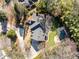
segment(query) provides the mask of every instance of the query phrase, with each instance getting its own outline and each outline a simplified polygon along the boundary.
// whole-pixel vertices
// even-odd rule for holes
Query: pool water
[[[22,36],[24,36],[24,27],[23,26],[19,26],[19,30],[20,36],[24,37]]]
[[[63,29],[60,33],[60,39],[64,39],[66,36],[66,34],[64,30]]]

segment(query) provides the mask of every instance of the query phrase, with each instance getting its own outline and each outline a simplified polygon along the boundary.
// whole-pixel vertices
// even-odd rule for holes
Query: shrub
[[[14,30],[10,29],[7,33],[7,35],[9,38],[13,38],[16,37],[16,34]]]

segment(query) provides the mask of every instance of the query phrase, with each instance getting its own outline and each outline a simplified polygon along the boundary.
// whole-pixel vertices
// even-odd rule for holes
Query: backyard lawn
[[[56,31],[50,31],[48,35],[48,41],[47,42],[50,47],[54,47],[55,44],[54,39],[55,35],[56,37]]]

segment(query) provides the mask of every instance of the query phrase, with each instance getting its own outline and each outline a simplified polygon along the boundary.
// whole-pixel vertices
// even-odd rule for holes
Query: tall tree
[[[38,0],[38,2],[36,4],[36,8],[38,13],[46,13],[47,11],[47,4],[46,0]]]

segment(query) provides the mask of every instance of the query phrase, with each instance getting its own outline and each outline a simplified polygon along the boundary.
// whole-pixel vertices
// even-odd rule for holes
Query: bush
[[[38,0],[40,1],[36,3],[36,8],[38,13],[46,13],[47,11],[47,2],[44,0]]]
[[[9,38],[13,38],[16,37],[16,34],[14,30],[10,29],[7,33],[7,35]]]

